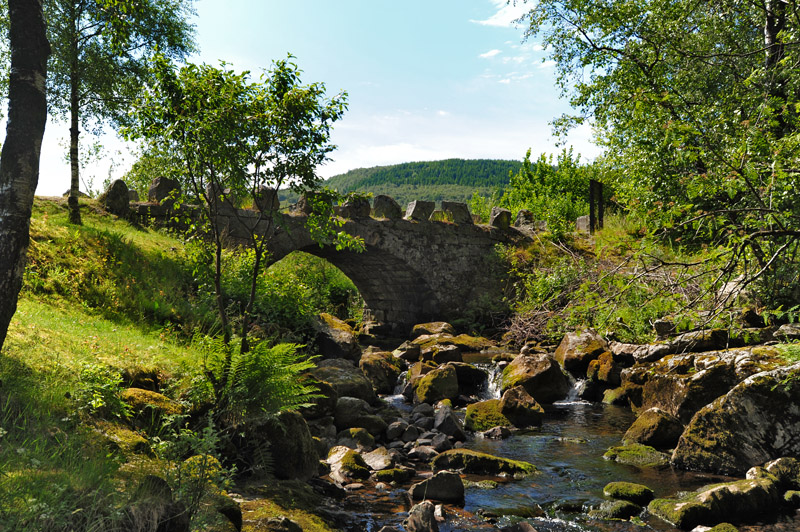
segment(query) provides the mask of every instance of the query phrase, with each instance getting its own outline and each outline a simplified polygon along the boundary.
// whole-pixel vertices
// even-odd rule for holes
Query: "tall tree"
[[[599,142],[607,148],[607,161],[618,180],[615,193],[627,206],[671,230],[665,234],[718,248],[723,272],[719,282],[740,279],[739,286],[758,287],[763,300],[771,305],[800,303],[800,204],[793,198],[800,182],[800,138],[798,134],[800,15],[797,3],[780,0],[613,0],[602,2],[587,0],[540,0],[524,18],[529,24],[527,37],[540,36],[557,65],[559,85],[579,113],[556,120],[558,129],[589,121],[599,129]]]
[[[11,318],[15,312],[29,244],[29,226],[35,189],[38,183],[40,150],[47,117],[46,87],[47,61],[50,49],[46,36],[41,0],[8,0],[11,61],[9,88],[9,107],[6,137],[0,155],[0,258],[0,350],[3,345]]]
[[[194,49],[193,28],[188,21],[192,0],[46,0],[49,36],[53,46],[53,55],[50,66],[51,75],[48,89],[51,96],[51,108],[70,120],[70,141],[69,154],[71,174],[69,200],[70,222],[81,224],[78,202],[80,178],[79,139],[81,130],[107,122],[118,124],[123,121],[130,104],[142,85],[154,53],[176,58],[183,58]]]

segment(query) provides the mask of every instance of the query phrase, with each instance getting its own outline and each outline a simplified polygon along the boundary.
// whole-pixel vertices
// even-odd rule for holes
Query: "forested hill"
[[[325,185],[342,193],[346,193],[354,191],[392,196],[403,206],[408,202],[413,200],[452,201],[466,201],[476,192],[489,196],[497,187],[506,185],[509,180],[509,172],[517,172],[521,165],[519,161],[484,159],[473,160],[457,159],[449,159],[440,161],[414,162],[394,165],[355,169],[330,178]],[[282,200],[295,201],[291,194],[281,195]]]

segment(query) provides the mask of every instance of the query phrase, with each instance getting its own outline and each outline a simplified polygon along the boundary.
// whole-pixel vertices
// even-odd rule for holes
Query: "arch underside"
[[[421,275],[405,261],[379,248],[368,246],[364,252],[338,251],[332,246],[309,245],[297,250],[323,258],[338,268],[353,281],[365,302],[367,318],[385,325],[394,331],[405,333],[414,324],[429,320],[439,312],[439,303],[435,295]]]

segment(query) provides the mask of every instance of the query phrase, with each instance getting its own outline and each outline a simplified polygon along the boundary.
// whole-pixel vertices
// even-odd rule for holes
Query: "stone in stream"
[[[512,422],[501,413],[501,402],[498,398],[471,404],[467,406],[464,424],[465,429],[472,431],[479,432],[485,431],[498,426],[512,426]]]
[[[626,520],[632,517],[639,515],[644,509],[644,508],[632,502],[625,500],[616,500],[612,501],[604,501],[599,507],[591,509],[588,515],[593,518],[605,519],[609,520],[616,519]]]
[[[330,465],[331,469],[330,478],[343,485],[348,483],[353,479],[363,480],[370,477],[370,471],[368,466],[358,451],[342,446],[337,446],[330,450],[326,461]]]
[[[501,381],[501,393],[516,386],[523,386],[528,393],[540,404],[549,404],[564,398],[568,395],[571,386],[567,378],[562,372],[560,367],[550,355],[538,353],[532,353],[524,355],[519,355],[504,369]]]
[[[402,369],[398,360],[390,352],[371,352],[363,354],[359,362],[359,368],[372,385],[376,393],[381,394],[390,394],[393,392]]]
[[[466,441],[466,435],[463,429],[461,422],[450,407],[444,406],[437,410],[434,417],[434,429],[446,435],[451,437],[456,441]]]
[[[612,447],[603,455],[604,459],[609,460],[628,465],[633,465],[639,467],[653,467],[660,468],[669,466],[670,456],[651,447],[639,444],[633,444],[631,445]]]
[[[359,398],[371,404],[377,403],[377,397],[370,382],[363,373],[352,361],[343,359],[330,359],[318,361],[318,367],[310,372],[313,377],[328,384],[333,387],[339,397],[346,396]]]
[[[628,482],[611,482],[605,486],[603,492],[605,496],[615,499],[629,501],[637,505],[642,506],[647,505],[654,497],[654,492],[646,486],[639,484]]]
[[[460,504],[464,504],[464,487],[463,482],[459,474],[451,471],[440,471],[431,477],[413,485],[409,489],[409,494],[413,500],[431,499],[445,503]]]
[[[541,426],[544,415],[544,410],[528,392],[523,386],[518,386],[506,390],[503,394],[499,404],[500,408],[500,413],[509,420],[515,427],[522,428],[533,426]]]
[[[570,372],[577,377],[581,377],[585,375],[590,362],[608,349],[608,344],[605,339],[601,336],[593,329],[590,328],[585,330],[570,332],[565,335],[554,354],[554,358],[565,370]]]
[[[438,532],[439,528],[435,516],[435,505],[429,501],[423,501],[410,509],[408,518],[403,522],[403,526],[407,532]]]
[[[324,358],[358,360],[361,354],[359,350],[355,333],[350,325],[332,315],[326,313],[322,313],[312,320],[312,325],[316,333],[316,343],[319,349],[320,355]]]
[[[512,460],[495,456],[489,454],[462,448],[463,449],[453,449],[439,454],[432,462],[432,467],[435,472],[446,470],[455,470],[470,474],[498,475],[504,473],[515,475],[530,475],[537,471],[536,467],[528,462]]]
[[[457,397],[459,389],[456,371],[452,366],[441,366],[418,379],[415,384],[415,396],[418,401],[424,403],[432,404],[444,399],[453,399]]]
[[[660,449],[673,449],[677,443],[684,429],[683,424],[674,416],[658,408],[653,407],[640,414],[623,437],[623,442],[627,444],[638,443]]]
[[[411,335],[413,339],[425,335],[438,335],[445,334],[455,336],[456,332],[455,328],[450,324],[446,322],[430,322],[414,325]]]

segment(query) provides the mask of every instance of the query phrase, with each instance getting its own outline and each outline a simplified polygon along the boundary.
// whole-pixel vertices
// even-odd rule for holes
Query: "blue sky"
[[[325,178],[354,168],[452,157],[521,159],[530,146],[534,154],[558,151],[548,122],[569,109],[554,86],[554,68],[537,42],[522,42],[523,28],[512,23],[528,7],[509,5],[503,0],[406,0],[398,3],[375,0],[197,0],[195,21],[200,52],[192,61],[216,64],[222,59],[238,70],[249,70],[257,75],[275,60],[292,53],[303,72],[303,82],[324,82],[329,95],[347,91],[350,110],[334,127],[333,142],[339,147],[318,173]],[[68,189],[69,173],[64,157],[67,126],[50,122],[46,134],[38,194],[55,195]],[[120,177],[133,161],[123,144],[105,135],[103,155],[84,171],[96,190],[108,176]],[[567,140],[585,157],[593,158],[598,151],[590,143],[590,130],[581,128]]]

